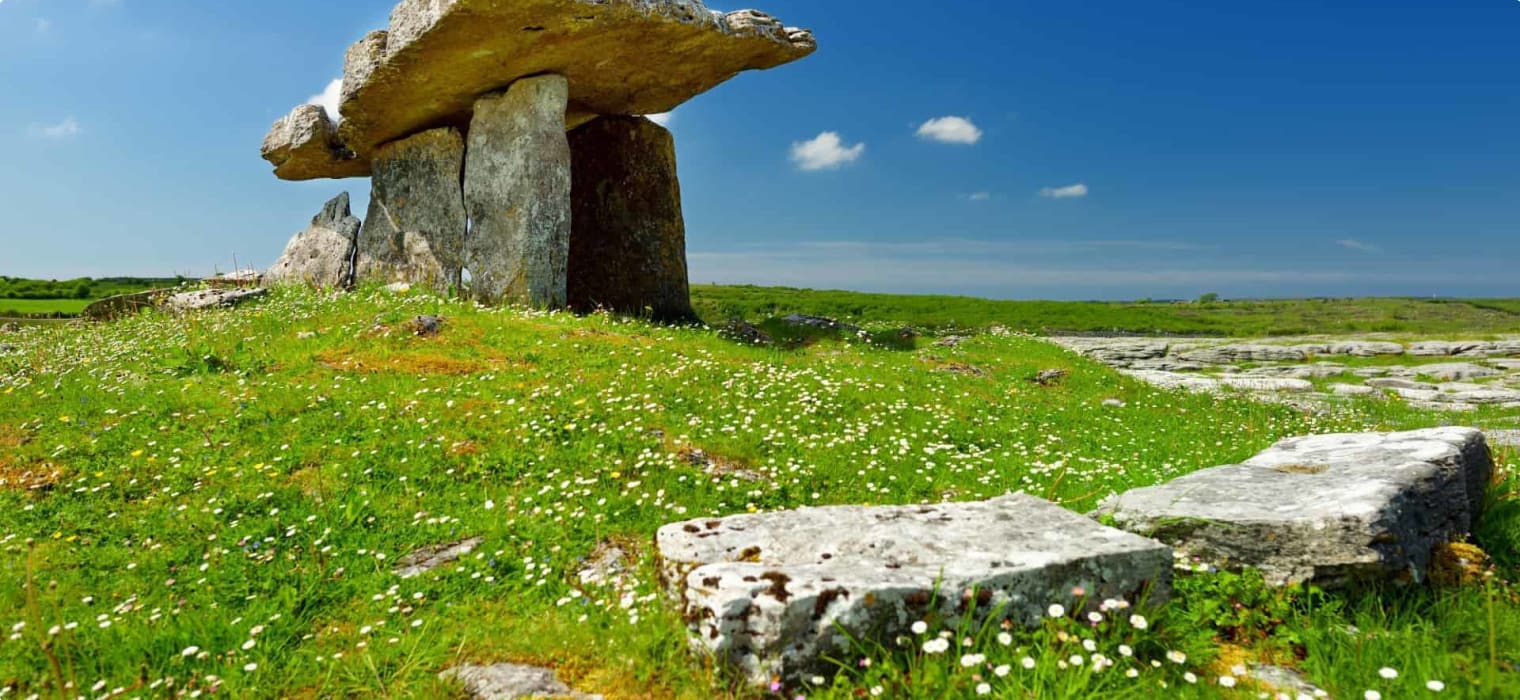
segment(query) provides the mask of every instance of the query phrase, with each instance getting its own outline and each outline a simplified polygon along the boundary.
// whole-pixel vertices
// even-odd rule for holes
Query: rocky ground
[[[1240,341],[1198,339],[1059,337],[1051,341],[1153,385],[1203,392],[1243,391],[1295,402],[1337,402],[1359,398],[1401,400],[1413,407],[1466,413],[1486,408],[1520,409],[1520,339],[1404,341],[1382,337],[1339,339],[1325,337]]]

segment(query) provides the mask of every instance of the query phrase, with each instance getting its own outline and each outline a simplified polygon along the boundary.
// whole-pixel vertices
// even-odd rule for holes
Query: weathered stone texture
[[[362,222],[351,214],[349,194],[345,192],[326,203],[323,209],[311,222],[310,227],[293,238],[282,255],[264,276],[271,284],[307,284],[320,287],[350,287],[354,280],[356,247]]]
[[[979,622],[995,612],[1021,624],[1035,625],[1052,603],[1078,608],[1073,589],[1080,586],[1090,604],[1107,599],[1135,599],[1148,588],[1158,605],[1168,598],[1172,558],[1170,550],[1157,542],[1109,528],[1035,497],[1014,495],[986,502],[904,507],[833,507],[695,521],[665,526],[656,536],[664,581],[691,623],[692,643],[751,680],[763,683],[776,676],[792,681],[835,669],[825,658],[854,658],[849,636],[887,642],[919,620],[934,618],[952,626],[969,616]]]
[[[275,123],[262,144],[262,156],[275,166],[275,176],[287,180],[304,180],[320,178],[340,178],[362,176],[369,173],[369,163],[360,159],[345,146],[332,119],[321,106],[301,105]]]
[[[547,75],[517,81],[505,92],[489,95],[477,101],[469,135],[468,155],[465,166],[464,193],[471,226],[465,245],[465,259],[475,299],[490,304],[505,302],[541,307],[564,307],[567,302],[567,270],[571,221],[571,153],[563,125],[569,86],[564,76]]]
[[[1196,472],[1163,485],[1130,491],[1112,499],[1099,511],[1111,515],[1120,527],[1172,544],[1182,553],[1231,567],[1256,567],[1275,583],[1312,581],[1323,586],[1355,581],[1423,576],[1430,564],[1433,548],[1469,531],[1481,509],[1494,464],[1483,434],[1468,428],[1441,428],[1404,433],[1328,435],[1288,439],[1246,462]]]
[[[604,117],[569,133],[572,162],[572,221],[568,275],[568,297],[571,308],[583,311],[605,309],[668,321],[684,321],[695,317],[690,302],[684,223],[673,138],[666,129],[641,117]]]
[[[463,137],[453,127],[427,131],[380,148],[375,157],[370,209],[360,236],[360,278],[385,282],[405,281],[429,286],[441,292],[459,288],[464,259],[464,243],[468,224],[461,183],[465,147]]]

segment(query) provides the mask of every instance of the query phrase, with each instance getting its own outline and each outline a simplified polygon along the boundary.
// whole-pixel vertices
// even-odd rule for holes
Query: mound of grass
[[[842,336],[787,348],[744,345],[708,328],[666,328],[621,319],[505,310],[369,290],[338,297],[288,290],[235,311],[179,318],[149,313],[113,324],[24,331],[0,359],[0,687],[14,696],[165,696],[215,691],[235,697],[449,696],[436,673],[454,663],[508,660],[551,665],[579,689],[619,698],[774,698],[779,694],[738,687],[687,651],[684,626],[661,594],[648,545],[657,527],[676,520],[824,504],[900,504],[979,499],[1022,490],[1085,512],[1107,494],[1247,457],[1283,437],[1320,432],[1421,427],[1440,420],[1390,404],[1349,405],[1318,413],[1237,398],[1163,393],[1031,338],[984,333],[955,347],[890,348]],[[944,650],[927,652],[922,638],[839,661],[851,670],[817,688],[785,688],[786,697],[857,697],[895,678],[891,697],[963,697],[985,682],[992,697],[1129,697],[1150,691],[1228,697],[1213,659],[1224,640],[1284,656],[1340,698],[1378,687],[1391,694],[1433,680],[1474,695],[1515,692],[1519,648],[1520,614],[1513,588],[1495,581],[1441,591],[1346,593],[1337,603],[1250,597],[1263,616],[1193,613],[1250,588],[1187,585],[1167,611],[1131,610],[1152,620],[1142,628],[1117,612],[1099,623],[1053,617],[1049,630],[952,630]],[[391,573],[395,562],[415,549],[471,537],[484,542],[460,562],[408,580]],[[583,585],[575,572],[607,541],[632,554],[630,571],[601,585]],[[1491,551],[1514,547],[1516,510],[1499,506],[1482,530]],[[419,337],[407,324],[421,313],[444,317],[439,334]],[[1051,369],[1068,373],[1047,387],[1033,380]],[[1383,667],[1401,670],[1399,686],[1378,675]],[[1094,653],[1115,663],[1097,676]]]

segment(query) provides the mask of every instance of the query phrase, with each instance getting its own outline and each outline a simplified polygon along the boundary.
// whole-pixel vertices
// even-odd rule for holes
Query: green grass
[[[998,324],[1011,330],[1041,333],[1118,333],[1255,337],[1318,334],[1385,333],[1474,336],[1520,333],[1520,300],[1478,302],[1392,298],[1226,301],[1204,304],[1185,302],[1126,303],[1109,302],[996,301],[963,297],[889,295],[760,287],[696,285],[691,292],[699,315],[715,324],[736,316],[753,320],[793,313],[808,313],[855,321],[893,322],[931,331],[986,328]]]
[[[0,299],[0,317],[52,314],[76,315],[91,303],[91,300],[61,299]]]
[[[148,698],[211,688],[232,697],[453,697],[436,673],[459,661],[518,661],[553,665],[581,690],[621,698],[777,698],[778,694],[742,688],[687,651],[684,626],[660,592],[648,544],[658,526],[678,520],[823,504],[896,504],[982,499],[1021,489],[1084,512],[1108,494],[1247,457],[1285,436],[1333,431],[1422,427],[1448,421],[1389,402],[1358,402],[1319,413],[1238,398],[1160,392],[1032,338],[983,334],[952,349],[921,344],[915,349],[825,340],[787,350],[742,346],[709,329],[656,327],[636,321],[503,310],[367,290],[338,298],[288,290],[236,311],[180,319],[154,313],[81,329],[35,328],[5,338],[17,349],[0,355],[0,685],[16,697],[96,696],[117,688]],[[1216,605],[1241,585],[1204,572],[1142,631],[1117,614],[1098,628],[1054,618],[1040,631],[957,629],[946,653],[925,654],[920,643],[861,648],[835,685],[787,690],[787,696],[854,698],[896,678],[892,697],[961,697],[984,681],[996,697],[1131,697],[1146,692],[1229,698],[1213,660],[1230,626]],[[1453,697],[1494,697],[1520,691],[1520,605],[1508,583],[1455,588],[1352,592],[1261,604],[1281,620],[1252,642],[1253,654],[1302,648],[1290,661],[1337,697],[1358,697],[1369,687],[1400,698],[1440,679]],[[1510,452],[1501,452],[1505,490],[1480,530],[1480,543],[1502,558],[1497,578],[1514,580],[1520,534]],[[390,572],[394,561],[419,546],[482,536],[481,548],[458,564],[404,582]],[[635,571],[612,587],[582,587],[574,575],[583,559],[609,540],[637,553]],[[679,455],[694,447],[767,477],[759,483],[708,475]],[[424,312],[446,317],[442,335],[422,339],[404,329],[405,320]],[[1119,665],[1093,675],[1084,637]],[[1072,372],[1063,384],[1041,388],[1031,378],[1054,367]],[[1086,654],[1082,670],[1059,666],[1076,653]],[[942,371],[954,366],[980,368],[985,377]],[[1402,671],[1392,683],[1377,675],[1384,666]],[[966,653],[987,657],[965,669]]]

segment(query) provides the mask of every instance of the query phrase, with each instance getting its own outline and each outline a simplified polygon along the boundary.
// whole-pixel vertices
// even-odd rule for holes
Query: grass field
[[[892,321],[926,330],[981,329],[998,324],[1012,330],[1046,334],[1075,333],[1126,333],[1156,335],[1201,335],[1247,337],[1382,332],[1390,333],[1479,335],[1520,333],[1520,300],[1467,301],[1384,298],[1244,301],[1127,303],[1122,302],[995,301],[962,297],[889,295],[758,287],[697,285],[692,290],[697,312],[712,324],[733,317],[753,319],[793,313],[806,313],[852,320]]]
[[[1084,512],[1109,493],[1245,458],[1287,435],[1431,426],[1451,420],[1387,402],[1350,404],[1319,413],[1241,398],[1159,392],[1033,338],[981,333],[958,347],[886,348],[828,340],[792,351],[746,346],[705,328],[663,328],[636,321],[502,310],[370,290],[338,298],[288,290],[237,311],[178,319],[154,314],[78,329],[35,329],[5,337],[15,348],[0,361],[0,697],[163,697],[212,692],[238,698],[461,697],[437,672],[462,661],[550,664],[580,690],[620,698],[942,698],[996,698],[1257,697],[1230,668],[1252,656],[1296,667],[1336,697],[1420,697],[1435,680],[1451,698],[1520,695],[1520,603],[1513,582],[1520,566],[1520,509],[1513,451],[1500,451],[1501,475],[1477,541],[1497,559],[1491,579],[1458,587],[1272,592],[1248,577],[1202,572],[1181,575],[1175,603],[1163,610],[1117,610],[1099,624],[1054,617],[1041,630],[953,629],[943,651],[924,645],[940,627],[892,648],[863,647],[834,682],[773,692],[740,687],[687,651],[684,627],[660,593],[648,543],[665,522],[819,504],[902,504],[987,498],[1020,489]],[[461,563],[406,581],[390,573],[395,560],[416,548],[475,536],[485,543]],[[636,555],[632,571],[609,586],[583,586],[574,574],[601,544],[613,542]],[[932,303],[882,300],[879,323],[931,324]],[[710,474],[682,456],[697,447],[760,480]],[[417,338],[404,323],[422,312],[446,318],[441,335]],[[1137,327],[1177,316],[1123,317],[1128,306],[1112,306],[1102,322]],[[1030,380],[1053,367],[1071,370],[1064,384],[1043,388]],[[988,311],[956,324],[1018,323]],[[731,290],[701,289],[707,308]],[[1240,323],[1257,330],[1271,322],[1247,313]],[[944,371],[971,365],[987,376]],[[803,311],[830,312],[817,298]]]
[[[88,300],[62,299],[0,299],[0,317],[33,315],[42,314],[59,314],[76,315],[92,302]]]

